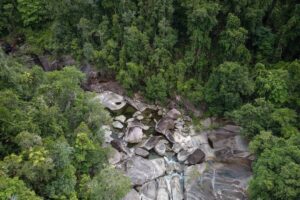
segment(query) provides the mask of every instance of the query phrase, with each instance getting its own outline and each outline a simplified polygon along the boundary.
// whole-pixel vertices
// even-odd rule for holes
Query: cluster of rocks
[[[132,185],[132,189],[123,200],[179,200],[186,199],[195,200],[201,199],[205,200],[216,199],[247,199],[246,192],[247,182],[251,175],[251,170],[250,166],[253,159],[248,150],[247,142],[239,134],[240,129],[238,126],[228,125],[215,129],[207,129],[215,120],[211,118],[201,121],[204,130],[196,131],[191,122],[191,118],[183,115],[181,112],[174,108],[168,111],[161,107],[150,105],[125,97],[119,95],[108,91],[99,94],[96,98],[98,100],[115,115],[114,120],[111,127],[105,126],[103,128],[106,142],[111,144],[113,150],[109,162],[122,171],[131,179]],[[133,112],[127,113],[129,106]]]

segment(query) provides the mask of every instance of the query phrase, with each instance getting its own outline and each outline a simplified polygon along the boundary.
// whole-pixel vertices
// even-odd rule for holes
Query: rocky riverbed
[[[199,120],[201,127],[195,128],[190,117],[185,115],[175,108],[169,110],[125,97],[109,91],[105,91],[97,95],[96,100],[100,101],[105,107],[111,111],[114,118],[114,121],[111,126],[104,126],[105,136],[105,142],[113,147],[113,151],[109,160],[112,165],[121,170],[131,179],[132,185],[132,189],[123,200],[216,200],[214,199],[230,200],[247,199],[246,188],[247,190],[247,183],[251,176],[251,164],[253,157],[248,150],[248,144],[246,140],[239,135],[240,127],[231,124],[217,123],[215,119],[210,118]]]

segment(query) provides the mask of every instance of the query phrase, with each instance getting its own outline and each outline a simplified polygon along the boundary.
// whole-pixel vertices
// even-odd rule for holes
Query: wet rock
[[[183,189],[180,183],[180,176],[177,174],[175,174],[172,178],[170,183],[171,187],[172,200],[183,200]]]
[[[125,101],[123,96],[117,94],[110,91],[104,91],[95,97],[95,99],[99,100],[101,104],[105,106],[107,108],[113,111],[118,110],[120,110],[122,108],[126,105],[126,101]]]
[[[132,128],[128,128],[125,134],[124,139],[126,142],[131,143],[138,143],[142,141],[143,137],[143,132],[142,128],[138,127],[130,127]]]
[[[201,176],[206,168],[206,163],[201,163],[203,164],[198,164],[189,166],[184,169],[184,187],[186,191],[190,191],[192,186],[198,183],[194,183],[199,180],[200,180]]]
[[[123,115],[118,115],[120,116],[115,117],[115,120],[121,122],[121,123],[125,123],[126,119],[127,118]]]
[[[165,162],[163,158],[161,158],[150,160],[145,159],[141,157],[136,156],[131,158],[126,161],[125,166],[126,175],[131,178],[132,183],[134,186],[137,185],[142,185],[147,182],[152,180],[165,174],[166,169]]]
[[[161,138],[162,140],[162,137],[160,136],[153,136],[149,138],[140,146],[148,150],[150,150],[154,148],[157,143],[158,143]]]
[[[143,157],[147,157],[149,154],[150,153],[146,150],[142,148],[136,148],[135,150],[135,154],[136,154]]]
[[[170,118],[174,120],[178,119],[181,115],[181,113],[176,109],[174,108],[169,111],[168,112],[166,115],[166,117]]]
[[[169,143],[165,140],[161,140],[155,145],[154,149],[157,154],[161,156],[165,155],[166,151],[166,144]]]
[[[121,122],[117,121],[114,121],[112,124],[113,127],[118,129],[122,129],[124,126]]]
[[[205,158],[205,155],[203,151],[199,149],[196,149],[193,153],[189,155],[187,159],[188,163],[193,165],[198,164],[204,162]]]
[[[160,177],[157,181],[158,185],[157,200],[167,200],[171,199],[169,197],[169,192],[165,177]]]
[[[133,189],[121,200],[141,200],[140,196],[136,190],[134,189]]]
[[[142,185],[140,193],[141,193],[142,200],[156,200],[157,192],[157,182],[155,180],[151,180],[153,181],[148,182],[143,185]]]
[[[164,157],[166,162],[166,173],[169,174],[176,173],[174,172],[181,173],[183,170],[183,166],[179,163],[173,160],[169,160],[168,158]]]
[[[199,173],[198,177],[193,171],[192,176],[197,177],[195,181],[194,181],[185,187],[186,194],[185,195],[187,200],[197,200],[201,199],[210,200],[235,199],[246,200],[247,198],[246,191],[247,187],[247,183],[250,179],[251,175],[250,167],[245,165],[233,164],[212,163],[207,166],[205,171],[200,175]]]

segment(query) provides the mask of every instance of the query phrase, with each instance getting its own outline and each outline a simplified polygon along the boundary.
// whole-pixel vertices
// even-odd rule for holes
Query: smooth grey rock
[[[206,163],[201,163],[203,164],[198,164],[189,166],[184,169],[184,187],[186,191],[190,191],[192,186],[197,183],[194,182],[198,181],[201,177],[202,175],[205,170],[207,165]]]
[[[174,120],[178,119],[181,115],[181,113],[176,109],[174,108],[169,111],[168,112],[166,115],[167,117],[173,119]]]
[[[180,176],[178,174],[174,174],[176,175],[172,176],[170,184],[171,186],[171,192],[172,200],[183,200],[184,197],[183,193],[183,189],[180,183]]]
[[[135,154],[136,154],[143,157],[147,157],[149,154],[150,153],[146,150],[142,148],[136,148],[135,150]]]
[[[187,160],[188,157],[191,153],[186,150],[184,150],[180,151],[177,155],[177,158],[179,162],[185,162],[183,161]]]
[[[180,144],[178,143],[174,143],[172,147],[172,150],[176,153],[178,153],[182,148]]]
[[[108,108],[109,109],[113,111],[118,110],[120,110],[122,108],[126,105],[126,102],[123,96],[117,94],[110,91],[104,91],[95,97],[95,99],[99,100],[101,104]]]
[[[164,118],[160,119],[156,125],[155,130],[160,133],[165,135],[167,133],[165,132],[171,129],[174,129],[175,124],[173,119],[169,118]]]
[[[139,120],[143,120],[144,118],[144,116],[142,115],[138,115],[136,118]]]
[[[158,186],[157,199],[158,200],[169,200],[170,198],[169,192],[165,177],[161,177],[157,179]]]
[[[146,109],[155,110],[156,110],[156,107],[153,105],[149,105],[144,103],[140,101],[131,99],[132,98],[125,97],[126,100],[132,107],[141,112],[145,111]]]
[[[251,176],[251,170],[250,166],[243,165],[239,164],[234,164],[210,163],[202,174],[194,171],[187,174],[185,170],[185,195],[187,200],[211,200],[232,199],[247,200],[247,184]],[[191,182],[189,177],[194,177]]]
[[[163,158],[154,159],[152,160],[148,160],[138,156],[134,156],[136,157],[129,158],[125,163],[125,167],[126,175],[131,178],[132,183],[134,186],[138,185],[142,185],[147,182],[152,180],[165,174],[166,169],[165,162]]]
[[[224,161],[229,162],[227,161],[234,162],[243,163],[248,165],[252,162],[253,158],[251,154],[248,149],[248,142],[246,139],[239,135],[240,127],[231,125],[227,125],[223,127],[212,131],[208,134],[208,138],[209,138],[215,151],[215,155],[217,160],[222,162]]]
[[[189,155],[187,159],[188,163],[193,165],[198,164],[204,162],[205,158],[205,155],[203,151],[199,149],[196,149],[193,153]]]
[[[215,157],[214,151],[209,144],[207,134],[209,134],[209,132],[203,132],[201,133],[191,137],[191,146],[194,148],[198,148],[202,150],[205,154],[206,156],[206,160],[214,159]]]
[[[143,113],[140,112],[140,111],[137,111],[131,116],[135,118]]]
[[[116,149],[112,148],[110,149],[112,149],[109,155],[109,160],[108,158],[109,163],[113,165],[117,164],[121,160],[122,156]]]
[[[127,128],[128,126],[128,128],[135,127],[139,127],[144,130],[148,130],[150,127],[146,125],[145,126],[142,122],[134,120],[135,121],[128,122]]]
[[[126,119],[127,118],[123,115],[118,115],[120,116],[116,116],[115,119],[117,121],[122,122],[120,123],[125,123]]]
[[[143,132],[142,128],[138,127],[131,127],[133,128],[128,128],[126,132],[124,137],[124,141],[128,142],[129,143],[138,143],[142,141],[143,137]]]
[[[117,139],[113,139],[111,142],[112,147],[113,147],[119,151],[119,152],[123,152],[127,154],[130,154],[130,150],[127,148],[126,144],[123,140]]]
[[[157,192],[157,182],[154,180],[151,181],[146,183],[142,185],[140,192],[141,194],[142,200],[156,200]]]
[[[113,127],[118,129],[122,129],[124,126],[121,122],[117,121],[114,121],[112,124]]]
[[[129,123],[134,121],[136,119],[132,118],[129,118],[129,120],[128,118],[126,122]]]
[[[157,143],[158,143],[161,138],[162,140],[162,137],[160,136],[153,136],[149,138],[140,146],[148,150],[150,150],[154,148]]]
[[[183,170],[183,166],[178,162],[171,160],[170,160],[166,157],[164,157],[166,162],[166,172],[167,174],[171,174],[176,173],[174,172],[181,173]]]
[[[121,200],[141,200],[139,193],[134,189],[133,189]]]
[[[123,132],[119,132],[118,134],[118,138],[122,138],[123,137],[125,133]]]
[[[166,144],[169,143],[165,140],[161,140],[155,145],[154,149],[157,154],[161,156],[164,156],[166,152]]]

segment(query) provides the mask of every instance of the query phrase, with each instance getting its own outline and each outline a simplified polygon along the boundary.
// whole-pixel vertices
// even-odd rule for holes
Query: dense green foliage
[[[129,180],[111,168],[109,172],[113,174],[115,179],[109,179],[110,183],[104,190],[100,187],[92,188],[92,193],[88,190],[82,190],[81,187],[91,187],[87,185],[101,185],[107,180],[96,177],[110,178],[105,176],[107,172],[107,160],[109,149],[102,147],[103,133],[101,126],[111,122],[110,116],[100,104],[93,99],[93,94],[85,92],[79,87],[85,76],[74,67],[66,67],[61,71],[55,71],[46,73],[36,66],[30,69],[22,65],[10,58],[0,53],[0,139],[0,199],[18,199],[22,200],[29,199],[77,199],[81,196],[88,196],[92,199],[108,199],[107,194],[113,199],[119,199],[128,192],[130,185]],[[120,196],[111,196],[115,192]],[[123,187],[115,187],[121,183]],[[112,190],[110,194],[105,191]]]
[[[300,198],[299,189],[299,153],[300,71],[300,3],[295,0],[226,0],[146,0],[142,1],[78,0],[47,1],[43,0],[1,0],[0,5],[0,43],[9,43],[12,51],[19,51],[22,56],[47,55],[53,57],[71,55],[79,63],[90,63],[103,75],[112,74],[130,94],[138,91],[144,93],[148,100],[164,102],[178,95],[188,99],[196,105],[206,105],[210,115],[225,116],[244,128],[242,133],[251,140],[252,151],[258,156],[253,166],[254,176],[250,184],[249,194],[254,199],[288,199],[295,200]],[[88,185],[100,179],[107,150],[100,147],[102,135],[98,128],[109,118],[100,106],[91,100],[92,94],[85,93],[78,87],[84,76],[73,67],[44,74],[38,66],[27,69],[18,63],[0,55],[0,124],[1,130],[0,151],[2,171],[21,187],[25,184],[37,194],[47,198],[61,199],[82,198],[93,194],[97,196],[104,190],[114,193],[114,189],[127,190],[122,186],[108,189],[99,187],[99,191],[93,191]],[[66,180],[57,180],[63,173]],[[20,183],[16,176],[23,180],[24,184]]]

